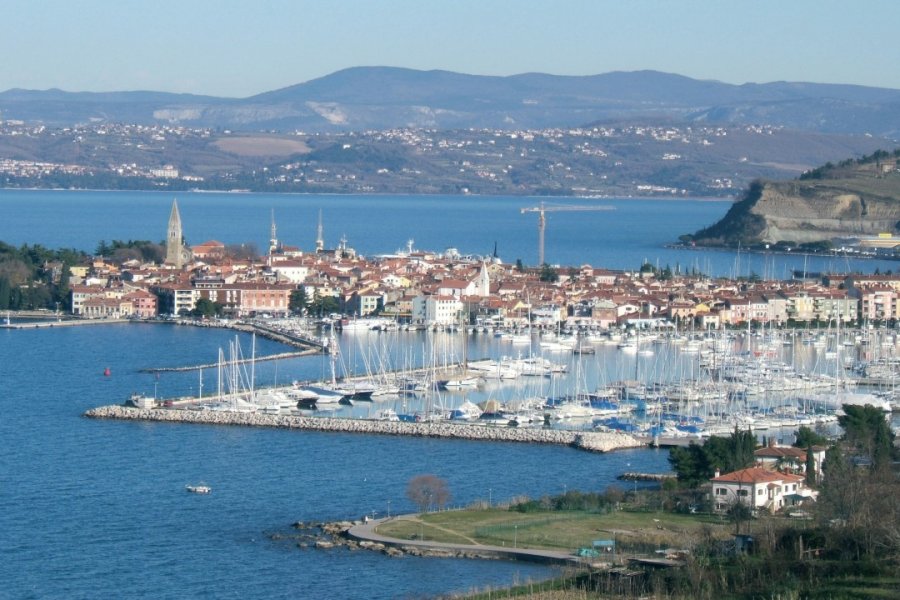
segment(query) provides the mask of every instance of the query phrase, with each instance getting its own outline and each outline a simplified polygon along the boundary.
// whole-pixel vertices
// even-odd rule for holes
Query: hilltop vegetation
[[[900,231],[900,148],[891,152],[880,150],[858,159],[848,159],[836,164],[828,163],[805,172],[795,180],[784,182],[757,180],[751,183],[741,197],[720,221],[691,235],[681,236],[683,242],[709,246],[748,247],[768,247],[772,245],[786,248],[807,246],[811,248],[827,247],[834,238],[869,237]]]

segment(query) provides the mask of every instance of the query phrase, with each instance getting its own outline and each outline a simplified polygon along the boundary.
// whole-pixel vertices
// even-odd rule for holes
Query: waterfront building
[[[145,319],[157,317],[158,312],[158,299],[154,294],[142,289],[136,289],[124,295],[121,299],[131,302],[132,306],[132,315]]]
[[[384,307],[386,299],[386,294],[384,290],[378,287],[371,287],[367,288],[363,288],[353,292],[345,301],[345,312],[352,315],[363,316],[371,315],[379,311]]]
[[[71,312],[75,315],[85,315],[84,306],[85,302],[93,298],[102,298],[106,296],[102,287],[94,285],[72,285],[70,293]]]
[[[289,315],[289,306],[290,294],[296,288],[288,284],[271,284],[251,282],[241,282],[230,285],[230,288],[238,292],[238,307],[235,316],[249,316],[265,314],[282,317]]]
[[[415,297],[412,304],[412,317],[414,322],[429,324],[447,325],[458,323],[459,315],[463,308],[461,300],[453,296],[439,295],[430,295]]]
[[[195,306],[196,300],[200,297],[198,291],[188,282],[168,282],[153,287],[152,290],[159,298],[159,312],[163,314],[180,315],[187,315]]]
[[[97,318],[111,319],[126,318],[131,316],[134,311],[133,303],[129,299],[103,296],[101,297],[93,297],[84,301],[81,308],[83,316],[90,319],[99,319]]]

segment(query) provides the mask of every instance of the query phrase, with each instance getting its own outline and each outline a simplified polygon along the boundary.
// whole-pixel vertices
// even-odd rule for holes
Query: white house
[[[718,475],[711,479],[713,507],[717,512],[725,512],[738,501],[755,510],[765,510],[775,512],[783,508],[800,502],[805,499],[814,499],[818,493],[806,487],[802,476],[773,471],[760,467],[751,467],[722,475]]]
[[[303,283],[306,279],[309,273],[309,266],[298,260],[283,260],[285,261],[275,262],[271,265],[271,270],[281,278],[296,284]]]

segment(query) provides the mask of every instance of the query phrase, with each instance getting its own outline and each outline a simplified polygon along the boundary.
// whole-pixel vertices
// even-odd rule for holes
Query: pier
[[[633,472],[625,472],[616,477],[617,479],[625,481],[659,482],[662,482],[668,479],[676,479],[676,474],[672,473],[655,473]]]
[[[415,423],[361,419],[317,417],[209,410],[190,410],[159,408],[140,409],[118,405],[109,405],[88,410],[84,415],[89,418],[232,426],[262,427],[314,431],[440,438],[500,442],[514,442],[565,445],[582,450],[594,452],[606,452],[622,449],[644,447],[642,443],[630,435],[617,432],[584,432],[561,430],[491,426],[445,422],[425,422]]]
[[[239,322],[228,325],[229,328],[246,333],[254,333],[262,337],[291,346],[303,348],[313,348],[320,352],[328,353],[328,347],[326,342],[319,338],[309,335],[304,335],[299,332],[273,328],[256,322]]]
[[[128,323],[133,322],[127,319],[102,319],[90,320],[86,319],[84,320],[54,320],[36,321],[21,323],[0,323],[0,328],[5,329],[23,330],[24,329],[39,329],[59,327],[66,327]]]
[[[320,353],[319,350],[309,348],[305,350],[281,353],[264,356],[259,356],[249,359],[243,359],[235,361],[229,361],[229,364],[249,364],[253,362],[260,362],[294,358],[306,356]],[[183,372],[206,369],[214,369],[218,367],[219,363],[207,363],[209,364],[194,365],[175,367],[157,367],[140,369],[139,372],[144,373],[179,372]]]

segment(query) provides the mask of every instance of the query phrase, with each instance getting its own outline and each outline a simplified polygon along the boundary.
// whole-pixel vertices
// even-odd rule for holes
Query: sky
[[[479,75],[507,75],[530,72],[573,76],[650,69],[730,83],[789,81],[855,84],[900,89],[900,3],[896,0],[721,0],[251,0],[4,0],[0,7],[4,19],[0,45],[0,90],[60,88],[69,91],[115,91],[148,90],[232,97],[245,97],[315,79],[345,68],[357,66],[392,66],[426,70],[439,69]]]

